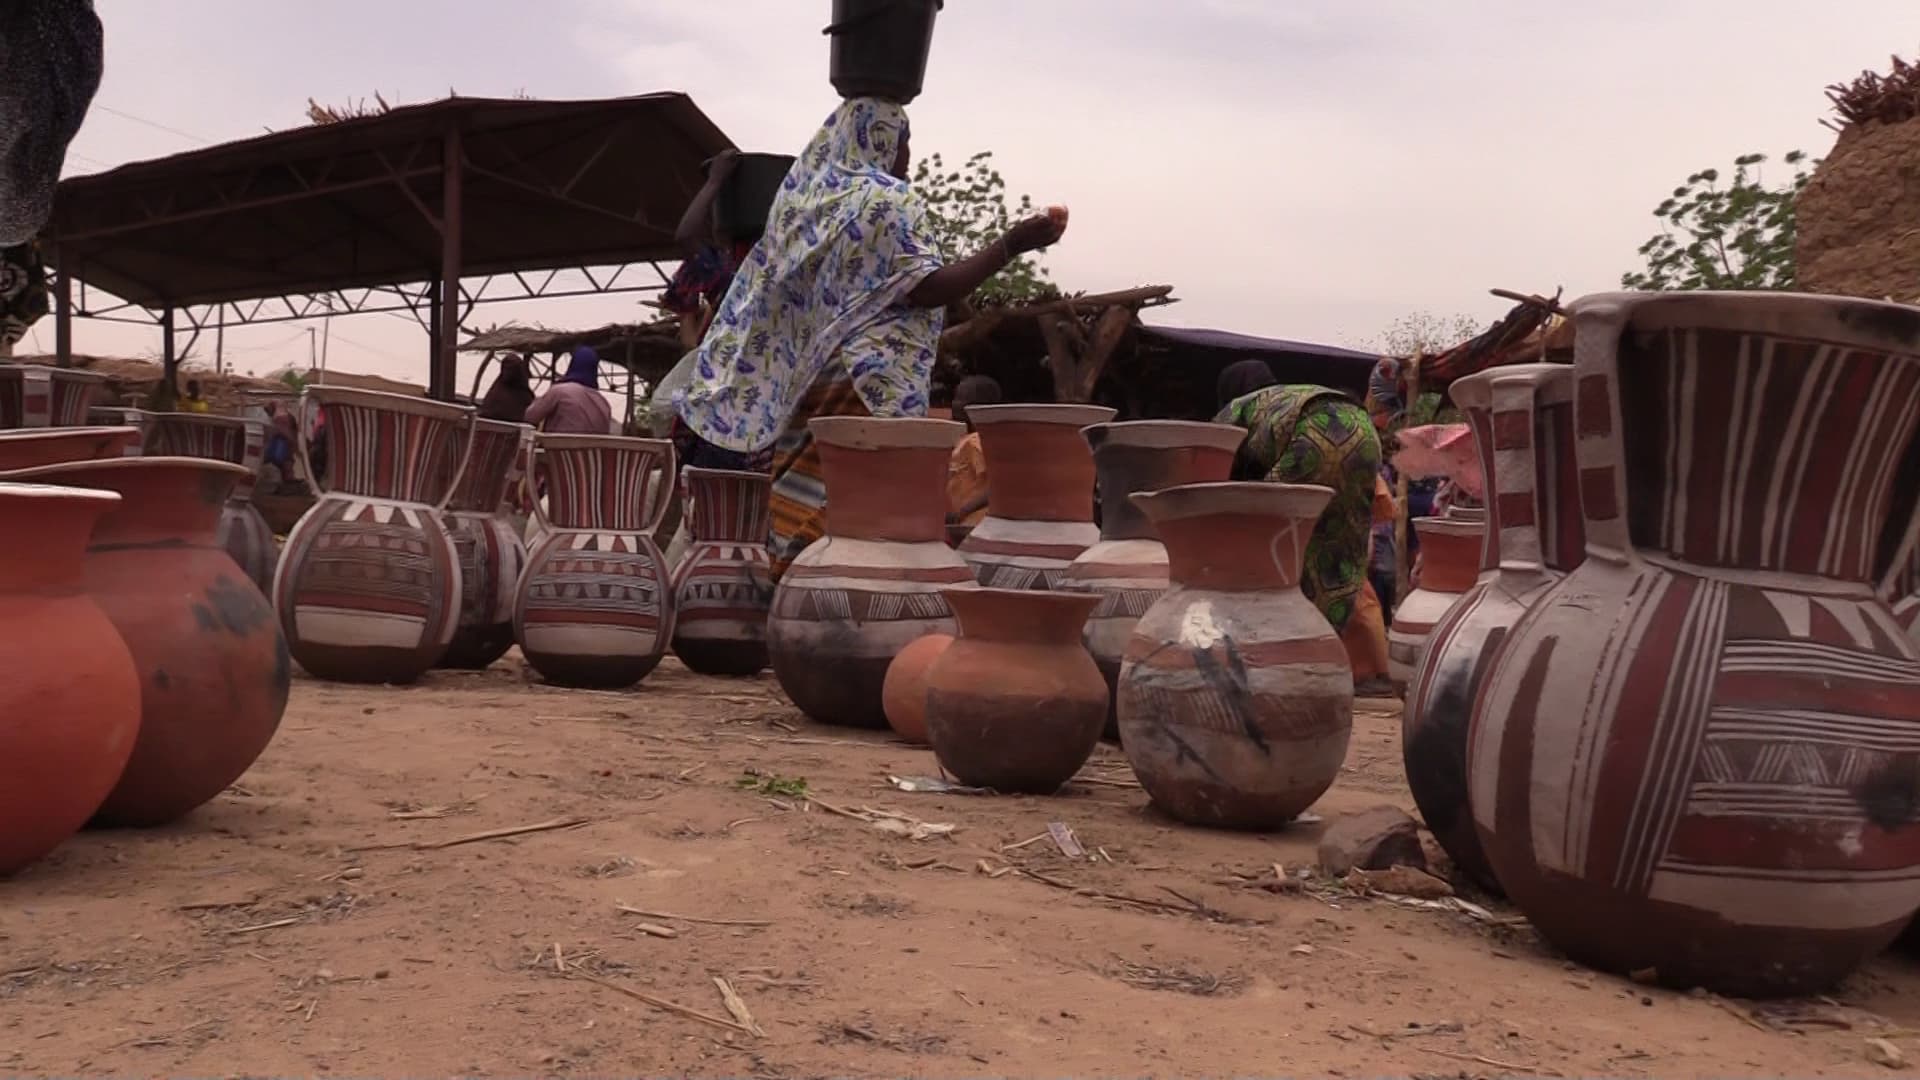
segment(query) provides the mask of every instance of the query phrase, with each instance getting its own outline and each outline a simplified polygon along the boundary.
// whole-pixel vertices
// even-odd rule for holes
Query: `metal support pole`
[[[72,274],[62,260],[55,291],[55,348],[57,364],[62,367],[72,366]]]
[[[443,337],[442,313],[443,309],[441,282],[436,279],[431,285],[429,293],[427,328],[430,360],[428,387],[429,397],[439,400],[448,400],[446,388],[441,385]]]
[[[162,309],[160,323],[162,334],[163,385],[156,397],[166,403],[165,407],[171,409],[171,404],[177,391],[177,372],[179,360],[176,350],[175,319],[175,309],[170,305]]]
[[[463,211],[462,206],[464,157],[459,127],[447,131],[444,142],[443,188],[441,223],[442,243],[438,321],[438,340],[435,344],[434,374],[430,382],[432,398],[451,401],[455,396],[457,375],[457,353],[461,315],[460,281],[462,272]]]

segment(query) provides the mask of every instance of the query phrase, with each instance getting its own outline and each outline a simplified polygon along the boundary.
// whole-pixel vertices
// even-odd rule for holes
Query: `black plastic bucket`
[[[922,91],[937,16],[945,0],[833,0],[832,23],[824,32],[831,37],[831,82],[842,98],[879,97],[906,105]]]
[[[746,240],[759,236],[767,225],[771,208],[795,160],[794,156],[745,152],[739,158],[714,203],[714,222],[717,230],[735,240]]]

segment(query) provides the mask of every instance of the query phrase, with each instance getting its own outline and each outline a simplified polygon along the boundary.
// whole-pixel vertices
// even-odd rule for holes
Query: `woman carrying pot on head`
[[[747,454],[772,449],[773,490],[769,555],[775,580],[824,529],[825,494],[819,455],[807,423],[820,416],[924,416],[946,305],[967,296],[1016,257],[1058,241],[1065,230],[1065,211],[1027,219],[969,258],[943,266],[921,197],[904,180],[910,162],[907,117],[899,105],[871,97],[843,101],[796,162],[769,216],[772,223],[734,279],[698,351],[688,387],[674,395],[677,412],[694,437],[720,449]]]

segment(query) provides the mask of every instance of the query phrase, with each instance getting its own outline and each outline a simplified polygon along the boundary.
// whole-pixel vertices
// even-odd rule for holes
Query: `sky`
[[[1920,45],[1920,7],[1911,0],[1621,0],[1592,4],[1450,0],[949,0],[938,24],[926,89],[911,109],[915,152],[957,159],[990,149],[1013,192],[1072,208],[1071,231],[1045,260],[1057,284],[1074,292],[1171,283],[1181,303],[1149,314],[1149,320],[1365,348],[1399,318],[1417,312],[1492,320],[1507,308],[1488,288],[1580,294],[1614,288],[1656,226],[1650,210],[1690,173],[1748,152],[1827,151],[1824,87]],[[417,103],[447,94],[575,99],[683,90],[743,149],[795,153],[837,102],[827,80],[829,0],[329,0],[97,0],[106,33],[106,78],[66,164],[72,175],[301,124],[309,97],[332,105],[381,93],[390,103]],[[425,381],[425,332],[401,317],[370,315],[332,321],[329,366]],[[484,306],[472,320],[578,326],[649,318],[633,295]],[[232,330],[226,352],[235,369],[263,373],[308,359],[304,323]],[[159,331],[77,321],[77,352],[157,356]],[[51,348],[51,319],[20,350]]]

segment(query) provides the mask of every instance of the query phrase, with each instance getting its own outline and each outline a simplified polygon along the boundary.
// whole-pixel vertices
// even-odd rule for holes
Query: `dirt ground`
[[[1492,917],[1406,906],[1325,886],[1278,892],[1274,868],[1311,866],[1320,824],[1266,837],[1194,831],[1155,815],[1115,749],[1103,748],[1075,784],[1052,799],[906,793],[888,779],[938,775],[932,755],[883,736],[824,729],[802,721],[768,678],[730,683],[693,676],[671,661],[632,694],[569,693],[535,684],[512,659],[481,675],[438,674],[414,689],[359,689],[299,680],[278,740],[240,784],[186,821],[160,831],[87,833],[0,888],[0,1073],[160,1074],[891,1076],[1038,1075],[1884,1075],[1867,1042],[1883,1037],[1920,1060],[1920,970],[1887,958],[1827,999],[1763,1007],[1651,989],[1568,966],[1497,904]],[[1385,802],[1412,807],[1400,777],[1396,705],[1364,702],[1346,772],[1315,812],[1328,818]],[[448,846],[475,833],[559,821],[580,825]],[[1072,860],[1046,835],[1050,821],[1066,824],[1090,856]],[[883,826],[835,811],[887,811],[938,827]],[[734,989],[749,1023],[732,1019],[716,979]]]

